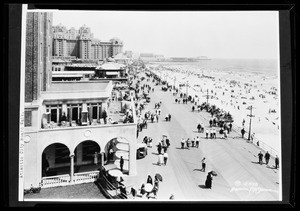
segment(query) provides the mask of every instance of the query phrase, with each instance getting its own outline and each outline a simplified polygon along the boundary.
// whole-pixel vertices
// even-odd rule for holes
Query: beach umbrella
[[[210,172],[213,176],[217,176],[217,173],[215,171],[210,171],[209,174]]]
[[[151,192],[153,189],[153,185],[149,183],[145,184],[145,188],[144,186],[146,192]]]
[[[156,178],[162,182],[163,180],[162,176],[161,175],[157,173],[155,176]]]

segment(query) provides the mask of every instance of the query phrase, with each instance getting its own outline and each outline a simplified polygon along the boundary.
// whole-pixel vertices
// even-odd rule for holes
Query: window
[[[62,115],[62,106],[60,105],[47,105],[46,108],[46,112],[49,113],[50,113],[50,118],[49,122],[50,121],[57,123],[59,122]]]
[[[92,122],[93,119],[95,119],[99,120],[101,116],[102,112],[102,104],[101,102],[99,103],[91,103],[87,105],[88,107],[87,106],[88,110],[88,114],[90,122]]]
[[[29,110],[25,111],[25,121],[24,124],[25,122],[25,127],[29,127],[32,126],[32,111],[27,111]]]
[[[70,121],[74,121],[78,124],[82,123],[81,122],[81,116],[82,108],[82,104],[69,104],[67,105],[68,113],[68,119],[72,120]]]

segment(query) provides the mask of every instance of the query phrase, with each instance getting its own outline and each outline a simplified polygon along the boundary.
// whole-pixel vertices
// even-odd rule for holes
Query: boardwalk
[[[206,128],[210,126],[208,122],[210,116],[207,112],[192,112],[190,103],[186,104],[176,104],[174,100],[175,99],[171,92],[165,92],[161,91],[161,86],[155,86],[150,82],[150,86],[155,88],[155,92],[150,93],[151,101],[147,106],[145,111],[154,111],[154,104],[162,100],[161,115],[158,123],[148,123],[148,128],[143,130],[139,135],[138,142],[141,143],[145,135],[153,138],[153,148],[148,148],[148,154],[145,158],[137,160],[137,176],[124,176],[124,183],[133,187],[139,189],[142,183],[146,183],[148,174],[153,178],[156,173],[160,173],[164,180],[159,184],[158,200],[168,200],[171,194],[175,195],[175,200],[206,201],[238,201],[243,200],[264,201],[279,200],[279,171],[272,168],[274,164],[274,158],[270,159],[270,167],[258,164],[258,160],[257,155],[260,151],[255,145],[247,143],[246,140],[241,138],[239,134],[231,132],[226,140],[222,138],[217,133],[217,139],[205,139],[205,133],[197,133],[196,125],[201,122]],[[94,183],[71,186],[43,189],[40,194],[28,195],[24,198],[31,199],[37,198],[58,199],[85,199],[106,200]],[[169,158],[166,166],[157,166],[157,150],[155,146],[161,139],[163,134],[169,137],[171,145],[168,151]],[[199,148],[181,149],[180,141],[182,137],[187,138],[193,138],[197,136],[200,136],[200,144]],[[212,189],[205,189],[204,185],[207,173],[212,170],[216,171],[219,176],[213,177]],[[200,171],[201,167],[201,160],[205,156],[207,160],[207,167],[206,172]],[[171,122],[167,122],[163,119],[169,112],[172,116]],[[144,198],[136,197],[135,200],[148,200]]]
[[[155,92],[150,94],[151,100],[145,110],[154,111],[154,104],[162,100],[161,115],[158,123],[149,123],[148,128],[143,130],[139,136],[138,142],[142,142],[143,137],[146,135],[152,137],[154,141],[153,148],[149,148],[147,157],[137,161],[137,166],[138,176],[131,181],[136,187],[146,182],[147,174],[153,177],[155,173],[159,173],[163,176],[164,180],[160,185],[158,195],[158,199],[167,200],[171,194],[175,195],[175,200],[223,201],[228,201],[251,200],[258,201],[279,200],[279,171],[272,168],[274,160],[270,160],[270,167],[258,164],[257,154],[259,153],[259,149],[255,146],[248,143],[235,132],[231,132],[226,140],[217,135],[217,139],[205,139],[205,133],[197,133],[196,125],[201,122],[205,127],[209,127],[208,120],[211,116],[204,111],[199,113],[191,111],[191,104],[176,104],[174,100],[175,99],[171,92],[165,92],[161,91],[161,86],[155,86]],[[168,150],[169,157],[167,166],[160,166],[156,165],[157,159],[157,151],[155,146],[161,139],[163,134],[168,136],[171,142],[171,146]],[[181,138],[193,138],[197,136],[200,136],[200,148],[180,149],[180,143]],[[207,174],[211,170],[216,171],[219,175],[213,178],[213,182],[212,189],[205,189],[204,185]],[[207,168],[206,172],[199,171],[201,168],[201,162],[202,157],[206,157],[207,161]],[[163,119],[169,112],[172,116],[171,122],[167,122]],[[150,83],[150,86],[154,87],[154,83]]]

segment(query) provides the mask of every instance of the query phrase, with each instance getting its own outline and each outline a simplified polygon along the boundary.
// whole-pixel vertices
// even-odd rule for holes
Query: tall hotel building
[[[61,24],[53,27],[53,56],[74,56],[81,59],[90,59],[103,60],[107,58],[112,57],[122,52],[123,48],[123,42],[117,38],[113,38],[109,41],[105,42],[94,38],[90,28],[84,25],[77,30],[73,28],[68,30],[66,27]]]
[[[99,165],[114,164],[119,167],[120,155],[125,159],[124,168],[124,173],[129,175],[136,174],[136,140],[137,122],[132,101],[115,101],[111,98],[113,87],[112,81],[89,81],[51,82],[52,34],[52,13],[27,12],[26,35],[25,84],[24,122],[22,136],[24,143],[22,156],[23,184],[23,189],[40,186],[43,188],[88,182],[94,181],[97,177]],[[83,57],[92,55],[90,50],[91,46],[90,40],[91,36],[89,29],[82,27],[78,32],[73,29],[67,30],[63,27],[56,27],[53,50],[60,55],[72,55],[76,50]],[[122,119],[129,113],[133,120],[129,123],[123,123]],[[111,150],[115,151],[113,156],[107,156]],[[80,41],[74,45],[77,34]],[[105,116],[109,117],[108,122],[104,120]]]

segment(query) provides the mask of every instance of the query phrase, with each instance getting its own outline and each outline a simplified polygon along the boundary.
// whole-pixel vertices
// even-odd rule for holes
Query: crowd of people
[[[192,97],[182,93],[177,98],[178,90],[174,92],[175,98],[175,103],[181,103],[185,104],[192,103],[192,113],[196,110],[199,112],[205,110],[211,114],[211,118],[208,122],[210,126],[206,127],[201,123],[197,124],[197,133],[205,133],[205,138],[216,139],[218,133],[226,139],[232,131],[232,124],[233,120],[230,113],[219,109],[215,106],[204,103],[200,105],[197,105]],[[159,102],[154,103],[154,110],[147,110],[146,104],[141,104],[143,105],[136,109],[140,111],[137,116],[139,120],[138,129],[140,132],[143,128],[147,128],[147,122],[150,121],[151,123],[158,122],[159,118],[162,113],[161,107],[162,101],[160,98]],[[166,167],[168,159],[168,149],[170,145],[170,141],[167,136],[163,136],[163,139],[156,144],[157,150],[157,156],[158,158],[157,165]],[[159,188],[159,181],[155,177],[154,184],[150,175],[148,175],[147,183],[151,183],[153,187],[152,191],[145,191],[145,184],[142,184],[140,191],[141,195],[149,198],[152,193],[156,199]],[[182,137],[181,141],[181,149],[199,148],[200,144],[200,137],[198,136],[192,138],[186,138]],[[205,182],[206,188],[212,188],[212,172],[208,172]],[[138,82],[139,88],[145,93],[150,94],[150,90],[155,90],[147,84],[142,85]],[[148,147],[152,148],[153,141],[151,137],[145,135],[143,141]],[[149,78],[145,80],[150,83],[150,78],[157,85],[163,82],[159,79],[148,75]],[[206,164],[207,160],[204,156],[201,162],[201,171],[206,172]],[[264,156],[267,166],[270,159],[270,155],[267,151]],[[279,168],[279,159],[276,155],[275,162],[275,168]],[[171,121],[171,114],[166,114],[165,119],[167,121]],[[262,164],[262,156],[260,151],[259,158],[259,163]],[[241,130],[242,138],[246,132],[244,128]],[[175,198],[172,194],[170,198],[171,199]]]

